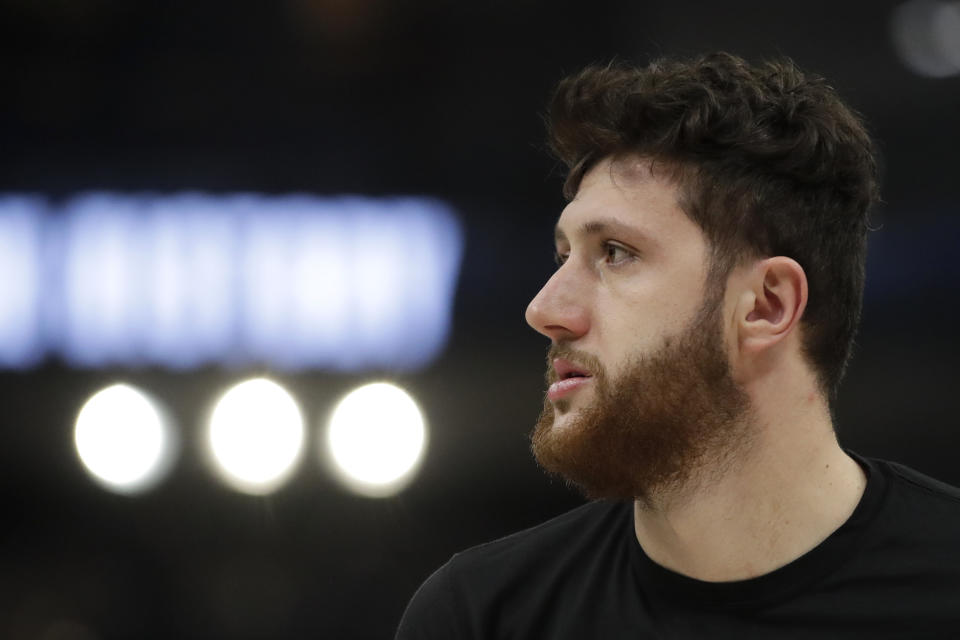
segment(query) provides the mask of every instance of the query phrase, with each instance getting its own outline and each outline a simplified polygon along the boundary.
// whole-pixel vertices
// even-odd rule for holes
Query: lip
[[[561,381],[568,378],[573,374],[585,377],[590,377],[591,373],[587,369],[576,364],[568,360],[561,358],[557,358],[553,360],[553,366],[557,376],[557,379]]]
[[[555,402],[573,393],[584,386],[589,384],[593,381],[591,377],[574,377],[558,381],[551,384],[547,391],[547,395],[551,402]]]
[[[553,366],[557,379],[549,387],[547,392],[548,398],[552,401],[556,401],[569,395],[592,381],[592,376],[588,370],[574,363],[562,358],[553,359]]]

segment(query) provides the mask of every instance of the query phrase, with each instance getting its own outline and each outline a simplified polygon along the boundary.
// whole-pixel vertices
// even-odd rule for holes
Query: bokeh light
[[[23,368],[35,365],[42,357],[40,334],[39,309],[39,295],[43,258],[41,247],[43,219],[43,202],[37,198],[9,196],[0,196],[0,273],[8,275],[0,279],[0,367]]]
[[[142,392],[127,384],[115,384],[96,393],[84,404],[77,417],[74,436],[77,453],[85,468],[96,481],[107,489],[119,493],[137,493],[153,486],[168,472],[174,451],[174,435],[168,422],[155,402]]]
[[[949,2],[930,0],[910,0],[894,9],[891,21],[891,33],[894,45],[904,65],[918,75],[934,78],[942,78],[960,74],[960,2],[953,1]]]
[[[293,397],[277,383],[263,378],[256,378],[237,384],[226,392],[217,403],[211,415],[208,434],[208,442],[215,468],[222,479],[233,488],[246,493],[260,495],[275,491],[289,478],[301,456],[304,437],[304,428],[302,415]]]
[[[366,385],[351,392],[339,402],[332,414],[327,429],[327,452],[339,480],[352,491],[368,497],[386,497],[399,492],[412,480],[424,453],[427,437],[423,415],[415,402],[408,393],[392,384],[381,382]]]
[[[437,199],[421,197],[387,197],[180,193],[162,194],[89,191],[56,201],[30,194],[0,194],[0,269],[18,276],[0,280],[0,368],[33,368],[49,354],[58,354],[72,367],[102,367],[153,364],[185,370],[209,364],[264,365],[283,370],[323,369],[353,372],[366,369],[415,370],[431,362],[442,350],[449,336],[464,237],[454,209]]]

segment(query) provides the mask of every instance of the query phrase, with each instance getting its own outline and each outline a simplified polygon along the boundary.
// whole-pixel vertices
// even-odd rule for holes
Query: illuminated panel
[[[175,368],[185,368],[219,360],[228,361],[236,345],[233,328],[237,294],[237,281],[234,271],[238,249],[236,226],[227,205],[196,194],[186,194],[154,201],[146,216],[144,232],[148,239],[146,248],[149,253],[147,279],[150,292],[150,322],[143,327],[145,356],[152,362]]]
[[[44,205],[40,199],[23,197],[0,198],[0,366],[18,368],[34,364],[42,355],[39,302],[41,253],[42,213]]]
[[[439,201],[421,198],[374,199],[359,197],[321,198],[303,195],[277,197],[252,194],[213,196],[195,193],[159,196],[89,192],[45,213],[39,201],[7,197],[0,220],[6,272],[23,276],[5,281],[0,334],[0,366],[18,366],[51,352],[60,354],[72,365],[84,367],[155,364],[180,369],[214,363],[234,365],[261,364],[290,369],[312,368],[355,371],[369,368],[412,369],[428,364],[441,350],[449,334],[454,293],[462,251],[462,232],[451,209]]]
[[[438,202],[420,199],[373,200],[359,197],[323,200],[293,196],[271,200],[250,198],[238,203],[237,215],[243,222],[243,261],[241,267],[241,295],[242,341],[252,359],[294,368],[321,366],[343,370],[385,367],[408,369],[424,365],[443,347],[449,331],[451,308],[462,249],[460,230],[448,209]]]
[[[148,237],[145,232],[143,200],[104,193],[93,193],[75,199],[68,204],[65,219],[63,280],[64,310],[61,347],[67,359],[80,366],[97,366],[126,363],[139,364],[143,359],[145,344],[143,328],[152,321],[150,310],[154,293],[147,278],[149,272]]]

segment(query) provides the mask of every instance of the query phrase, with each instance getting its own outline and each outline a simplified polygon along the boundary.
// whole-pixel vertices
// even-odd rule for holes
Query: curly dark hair
[[[563,189],[567,199],[574,196],[585,173],[602,159],[630,154],[652,159],[656,171],[667,170],[679,189],[680,208],[702,229],[711,247],[710,283],[722,283],[732,268],[753,257],[784,255],[796,260],[807,273],[809,300],[801,322],[804,352],[826,394],[833,400],[850,357],[862,307],[869,208],[879,199],[875,148],[859,116],[845,105],[823,78],[802,72],[791,60],[781,59],[754,66],[729,53],[714,53],[689,60],[660,60],[641,68],[618,65],[590,67],[561,81],[550,102],[547,117],[550,148],[570,170]]]

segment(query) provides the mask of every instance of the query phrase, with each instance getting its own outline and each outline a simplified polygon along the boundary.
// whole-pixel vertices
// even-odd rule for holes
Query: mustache
[[[548,386],[559,379],[553,364],[555,359],[563,359],[589,371],[594,377],[601,378],[605,377],[605,370],[599,358],[585,351],[575,349],[568,344],[558,343],[551,346],[548,350],[546,360],[546,378]]]

